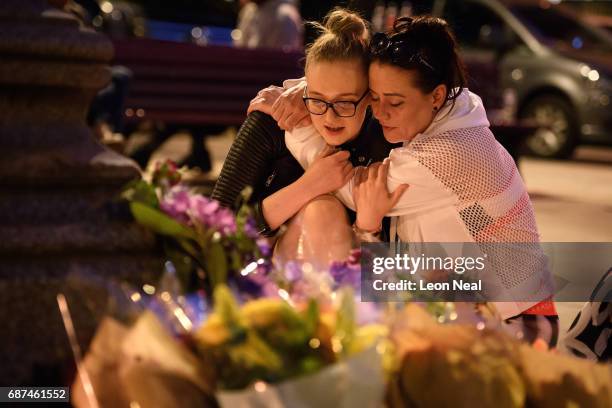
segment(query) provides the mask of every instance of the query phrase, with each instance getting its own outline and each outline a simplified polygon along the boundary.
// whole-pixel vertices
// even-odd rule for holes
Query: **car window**
[[[535,36],[545,43],[552,45],[557,45],[579,49],[605,49],[610,50],[611,44],[571,15],[563,12],[556,7],[549,7],[545,8],[536,6],[514,6],[509,9]]]
[[[460,45],[464,48],[495,48],[495,44],[493,39],[487,40],[493,34],[499,34],[504,33],[506,29],[505,24],[497,14],[489,8],[481,4],[471,2],[457,1],[448,1],[444,10],[443,15],[453,29]]]

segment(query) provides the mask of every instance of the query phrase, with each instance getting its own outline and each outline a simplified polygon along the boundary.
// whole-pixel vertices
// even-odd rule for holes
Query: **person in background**
[[[295,0],[241,0],[242,8],[238,17],[238,26],[239,34],[235,38],[234,42],[236,46],[250,48],[263,48],[282,49],[287,51],[302,50],[303,46],[303,35],[302,20]]]

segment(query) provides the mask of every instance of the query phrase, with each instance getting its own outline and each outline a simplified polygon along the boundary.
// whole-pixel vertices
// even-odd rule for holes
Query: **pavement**
[[[599,146],[595,147],[579,147],[572,160],[566,161],[543,160],[532,158],[522,159],[519,166],[532,201],[538,226],[543,242],[612,242],[612,148]],[[582,302],[555,302],[560,319],[560,329],[562,333],[566,331],[583,304]],[[595,284],[605,270],[585,270]]]

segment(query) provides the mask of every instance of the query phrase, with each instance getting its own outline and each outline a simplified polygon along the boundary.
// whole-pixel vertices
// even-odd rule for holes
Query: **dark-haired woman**
[[[357,210],[355,230],[366,237],[378,232],[384,215],[392,215],[391,238],[404,242],[452,242],[499,243],[485,246],[493,251],[495,278],[502,292],[496,305],[502,317],[520,326],[524,336],[529,337],[531,333],[526,322],[544,322],[549,329],[546,338],[553,345],[556,341],[557,320],[554,305],[547,300],[552,293],[550,276],[546,268],[546,258],[541,248],[533,210],[524,184],[511,156],[495,139],[491,131],[481,99],[465,87],[465,76],[454,38],[445,20],[425,16],[412,19],[398,19],[391,34],[377,34],[372,40],[369,82],[373,112],[382,126],[385,139],[393,143],[401,142],[404,146],[393,149],[386,161],[367,167],[358,167],[354,178],[336,194],[347,207]],[[286,140],[288,148],[306,169],[326,141],[313,126],[286,133]],[[510,319],[523,313],[520,319]],[[407,184],[409,189],[400,194]]]

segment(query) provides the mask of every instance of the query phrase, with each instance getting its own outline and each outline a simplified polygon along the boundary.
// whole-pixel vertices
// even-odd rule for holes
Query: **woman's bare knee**
[[[346,259],[353,244],[352,233],[345,207],[332,195],[318,197],[307,204],[289,223],[285,233],[280,239],[277,248],[277,255],[285,260],[296,258],[313,263],[319,267],[325,268],[330,261]]]
[[[348,224],[348,218],[345,207],[343,205],[338,199],[330,195],[323,195],[312,200],[300,211],[302,215],[302,221],[303,225],[309,224],[312,225],[325,225],[329,227],[332,225],[344,225]]]

